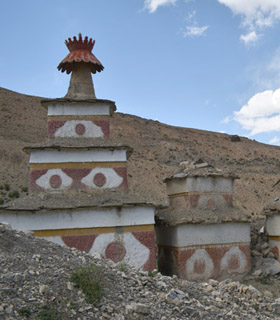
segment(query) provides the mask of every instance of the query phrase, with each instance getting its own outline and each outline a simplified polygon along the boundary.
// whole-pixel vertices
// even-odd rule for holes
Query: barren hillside
[[[167,176],[178,171],[180,162],[184,160],[191,160],[200,158],[221,169],[229,169],[240,176],[235,185],[235,201],[237,206],[254,215],[261,213],[263,206],[280,194],[280,183],[276,184],[280,178],[280,148],[264,144],[242,137],[240,142],[232,142],[230,136],[226,134],[166,125],[156,121],[149,120],[126,114],[116,113],[111,120],[111,134],[112,140],[129,145],[135,150],[129,160],[129,187],[136,192],[147,196],[147,200],[153,200],[159,203],[166,204],[165,184],[161,181]],[[22,196],[26,193],[24,187],[28,186],[28,156],[22,152],[22,146],[47,139],[47,122],[46,111],[40,104],[41,98],[20,94],[0,87],[0,186],[9,185],[11,190],[18,190]],[[5,201],[9,200],[8,191],[0,190],[1,194],[0,199]]]

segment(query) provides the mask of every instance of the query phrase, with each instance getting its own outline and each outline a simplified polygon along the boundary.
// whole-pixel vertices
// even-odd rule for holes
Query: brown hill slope
[[[229,135],[213,132],[172,126],[126,114],[116,113],[113,117],[111,123],[111,136],[113,141],[128,144],[135,149],[129,161],[129,183],[130,189],[147,196],[147,199],[166,204],[165,184],[161,181],[167,176],[178,171],[180,161],[200,158],[221,169],[229,169],[242,178],[236,181],[235,196],[236,204],[250,213],[259,214],[264,206],[280,193],[280,183],[276,184],[280,178],[280,148],[259,143],[243,137],[240,142],[232,142]],[[28,156],[21,151],[22,147],[34,142],[39,142],[47,139],[47,122],[46,111],[40,104],[41,98],[21,94],[0,88],[0,185],[9,184],[12,190],[21,190],[21,186],[28,186]],[[7,200],[7,192],[2,191],[2,199]]]

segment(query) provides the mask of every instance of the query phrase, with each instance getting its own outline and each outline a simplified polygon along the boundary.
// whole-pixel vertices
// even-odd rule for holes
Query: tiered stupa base
[[[132,195],[115,192],[102,191],[91,194],[80,192],[69,192],[63,195],[45,194],[33,195],[23,199],[19,199],[5,206],[1,211],[1,220],[10,224],[12,228],[23,231],[32,230],[35,236],[42,237],[56,243],[76,248],[89,253],[97,252],[114,261],[129,264],[143,270],[153,270],[156,266],[156,254],[154,228],[154,209],[152,205],[136,201],[137,197]]]
[[[110,130],[109,117],[113,114],[116,109],[115,103],[113,101],[101,99],[90,99],[76,100],[64,98],[57,99],[42,100],[42,105],[48,109],[48,134],[49,138],[101,138],[108,139],[110,134]]]
[[[125,190],[128,188],[127,181],[127,158],[131,152],[131,148],[113,143],[108,140],[98,139],[84,139],[57,138],[45,142],[39,145],[35,145],[23,149],[30,154],[30,190],[33,192],[42,192],[47,191],[54,192],[58,192],[78,190],[103,190],[114,189]]]

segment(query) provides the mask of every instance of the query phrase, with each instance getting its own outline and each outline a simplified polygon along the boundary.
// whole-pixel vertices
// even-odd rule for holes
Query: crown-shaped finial
[[[75,65],[77,68],[77,64],[82,62],[88,64],[91,73],[101,72],[104,68],[100,61],[92,54],[92,50],[95,42],[92,38],[88,39],[87,35],[83,41],[81,32],[79,33],[78,38],[74,35],[73,40],[69,37],[65,42],[66,45],[70,52],[60,63],[57,68],[62,72],[66,71],[67,75],[68,74],[73,71]]]
[[[70,38],[68,38],[68,42],[66,39],[65,43],[70,52],[72,52],[76,50],[85,50],[91,52],[96,41],[91,38],[90,37],[89,41],[87,35],[83,41],[82,36],[82,35],[80,32],[77,39],[74,35],[73,40]]]

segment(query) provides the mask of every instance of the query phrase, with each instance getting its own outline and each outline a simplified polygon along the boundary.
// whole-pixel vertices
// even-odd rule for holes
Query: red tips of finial
[[[58,70],[65,71],[69,74],[73,70],[73,65],[82,62],[89,63],[90,69],[92,73],[101,72],[104,68],[101,63],[91,52],[94,46],[95,42],[92,38],[88,39],[87,35],[83,41],[82,36],[80,32],[77,39],[74,35],[73,40],[69,37],[65,42],[66,45],[70,52],[67,56],[58,66]]]
[[[72,41],[71,38],[68,38],[68,42],[67,40],[65,41],[66,45],[70,52],[72,52],[76,50],[85,50],[91,52],[93,48],[94,44],[95,40],[94,42],[90,37],[90,39],[88,42],[88,37],[85,37],[85,40],[82,39],[82,35],[80,32],[77,40],[76,36],[74,36]]]

